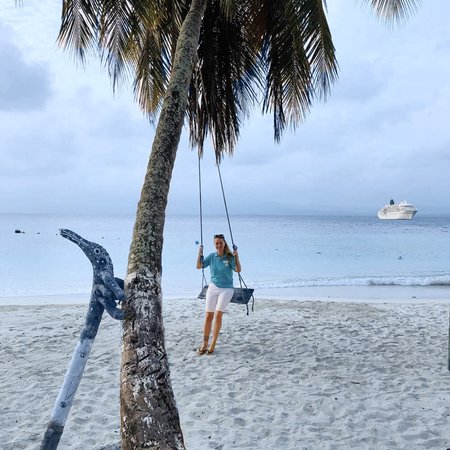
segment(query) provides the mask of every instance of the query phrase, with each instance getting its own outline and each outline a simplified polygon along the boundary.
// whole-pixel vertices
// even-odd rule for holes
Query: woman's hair
[[[227,257],[228,260],[230,261],[233,256],[233,254],[228,246],[223,234],[216,234],[215,236],[214,234],[214,239],[222,239],[224,242],[224,252]]]

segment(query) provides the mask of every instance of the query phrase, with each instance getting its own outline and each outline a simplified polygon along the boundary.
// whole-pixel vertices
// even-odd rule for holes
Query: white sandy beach
[[[447,449],[450,445],[450,373],[447,369],[448,303],[422,303],[416,298],[417,304],[385,303],[308,302],[280,300],[257,300],[254,312],[247,317],[243,306],[232,305],[225,316],[223,330],[214,356],[198,356],[193,349],[201,342],[204,303],[194,299],[165,301],[164,307],[167,348],[171,365],[172,381],[182,422],[186,445],[189,450],[294,449]],[[4,450],[37,449],[84,321],[87,305],[47,305],[43,306],[0,306],[0,448]],[[119,449],[119,390],[120,324],[105,315],[60,443],[60,449]]]

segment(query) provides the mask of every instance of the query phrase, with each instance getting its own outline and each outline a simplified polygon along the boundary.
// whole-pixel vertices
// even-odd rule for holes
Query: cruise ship
[[[397,204],[395,204],[394,200],[391,200],[389,205],[386,205],[378,211],[377,215],[379,219],[386,220],[411,220],[417,212],[417,210],[414,205],[405,201],[402,201]]]

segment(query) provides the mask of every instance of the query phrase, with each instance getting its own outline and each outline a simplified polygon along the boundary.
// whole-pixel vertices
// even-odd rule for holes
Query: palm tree
[[[123,450],[147,448],[160,449],[184,449],[183,437],[170,380],[168,361],[165,348],[162,312],[161,267],[165,213],[171,177],[184,120],[188,117],[191,143],[201,154],[207,134],[211,135],[217,161],[225,154],[233,151],[243,121],[253,107],[259,103],[263,113],[273,113],[274,138],[278,141],[287,125],[295,127],[303,120],[315,98],[326,98],[331,85],[337,78],[335,51],[326,18],[326,0],[63,0],[62,23],[58,41],[84,61],[87,53],[99,51],[108,68],[115,88],[122,77],[132,77],[136,100],[153,121],[158,114],[157,127],[138,207],[129,256],[126,284],[128,318],[124,323],[121,375],[121,429]],[[400,20],[411,14],[418,0],[369,0],[377,14],[386,19]]]

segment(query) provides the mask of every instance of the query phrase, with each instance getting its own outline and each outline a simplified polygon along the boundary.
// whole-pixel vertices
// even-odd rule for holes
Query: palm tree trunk
[[[151,449],[185,449],[184,442],[170,378],[168,359],[165,347],[162,313],[161,266],[165,213],[171,178],[186,111],[188,92],[196,59],[201,25],[208,0],[193,0],[181,30],[176,49],[171,78],[159,119],[139,203],[130,251],[125,289],[128,299],[126,309],[132,318],[124,321],[123,345],[122,350],[120,403],[121,407],[121,430],[122,450]]]

